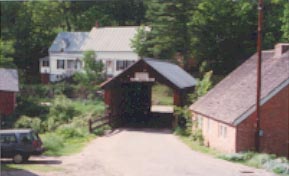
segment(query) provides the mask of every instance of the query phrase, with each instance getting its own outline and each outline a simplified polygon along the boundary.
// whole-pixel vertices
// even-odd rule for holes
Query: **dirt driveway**
[[[169,131],[165,130],[160,130],[156,131],[148,130],[119,129],[108,135],[94,140],[80,153],[75,155],[63,157],[37,157],[31,158],[31,162],[40,165],[45,165],[61,167],[64,168],[60,171],[40,172],[23,170],[15,171],[2,171],[1,176],[34,176],[38,175],[45,176],[60,176],[64,175],[71,176],[244,176],[270,176],[275,174],[268,173],[262,170],[259,170],[217,159],[211,157],[191,150]]]

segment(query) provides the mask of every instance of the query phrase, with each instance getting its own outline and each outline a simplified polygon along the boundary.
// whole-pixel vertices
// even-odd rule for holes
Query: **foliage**
[[[84,70],[83,72],[79,72],[74,75],[74,80],[80,83],[80,85],[85,89],[83,90],[87,90],[91,93],[90,97],[95,97],[95,94],[98,89],[99,89],[98,84],[104,80],[103,73],[103,65],[102,61],[96,61],[96,56],[94,51],[86,51],[84,54],[84,59],[83,57],[84,63]]]
[[[187,106],[183,107],[179,107],[175,106],[174,109],[174,115],[177,117],[178,121],[178,126],[187,130],[187,133],[188,135],[191,134],[192,124],[191,113],[188,107]]]
[[[284,42],[289,42],[289,19],[288,21],[289,17],[289,3],[285,4],[285,5],[283,13],[283,16],[281,17],[282,25],[281,29],[283,33],[282,38]]]
[[[66,124],[59,126],[56,131],[57,134],[62,135],[65,139],[72,138],[79,138],[87,136],[89,133],[88,134],[88,129],[87,127],[85,128],[73,125],[74,124]]]
[[[33,96],[26,97],[19,95],[17,98],[17,106],[15,110],[15,114],[24,115],[26,115],[32,117],[36,116],[40,117],[48,113],[49,109],[48,107],[44,106],[41,105],[39,101],[40,100],[35,97],[31,97]]]
[[[44,146],[46,150],[45,154],[50,155],[60,155],[60,154],[59,150],[64,147],[64,138],[61,136],[55,133],[46,133],[46,134],[41,136],[42,141]]]
[[[134,37],[131,41],[131,47],[133,48],[134,52],[136,52],[138,55],[144,57],[142,56],[147,56],[148,54],[147,55],[148,51],[147,49],[148,47],[147,43],[148,37],[148,32],[144,26],[141,26],[138,30]]]
[[[5,41],[1,39],[0,40],[0,51],[1,49],[0,56],[0,68],[14,68],[15,66],[13,62],[13,60],[12,56],[15,51],[13,45],[14,42],[10,40],[9,42],[9,40]]]
[[[30,117],[23,115],[25,116],[22,116],[18,119],[14,125],[15,128],[31,128],[38,132],[43,132],[43,129],[41,124],[41,120],[39,118],[35,117]]]
[[[187,61],[191,55],[190,41],[191,35],[191,31],[188,25],[189,19],[189,15],[192,11],[195,6],[194,1],[182,1],[184,0],[171,1],[151,0],[146,2],[147,7],[146,16],[149,22],[150,27],[150,31],[146,31],[141,28],[133,41],[133,46],[138,54],[142,56],[148,56],[163,59],[172,59],[179,52],[183,58],[184,66],[187,66]]]
[[[278,158],[274,155],[260,153],[248,152],[242,152],[244,153],[224,154],[218,157],[229,161],[240,162],[245,164],[251,166],[258,168],[262,168],[279,174],[289,175],[289,163],[287,159],[283,157]]]
[[[72,118],[80,114],[79,113],[79,112],[73,108],[72,104],[71,106],[71,101],[64,96],[59,96],[55,98],[50,107],[49,114],[48,113],[47,127],[49,131],[53,130],[60,125],[63,124],[71,122]]]
[[[192,101],[193,102],[194,102],[200,97],[206,94],[212,87],[212,80],[211,80],[213,72],[211,71],[205,73],[203,79],[199,81],[198,79],[197,84],[195,88],[195,92],[194,93],[190,95],[190,97]]]

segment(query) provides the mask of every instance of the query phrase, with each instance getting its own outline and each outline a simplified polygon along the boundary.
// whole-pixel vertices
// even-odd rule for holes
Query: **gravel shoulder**
[[[256,169],[222,160],[200,153],[193,151],[182,142],[168,130],[154,130],[144,129],[140,130],[130,129],[118,129],[112,133],[102,137],[97,138],[91,142],[79,153],[71,156],[55,157],[32,157],[29,164],[33,165],[52,167],[50,171],[32,170],[2,171],[1,176],[60,176],[64,175],[73,176],[135,176],[158,176],[162,175],[169,176],[208,176],[212,175],[217,176],[273,176],[274,174],[262,170]]]

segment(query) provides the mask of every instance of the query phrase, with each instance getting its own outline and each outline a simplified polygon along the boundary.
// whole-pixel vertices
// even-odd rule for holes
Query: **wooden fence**
[[[88,124],[90,134],[91,133],[94,131],[92,130],[94,130],[101,127],[105,125],[108,125],[109,124],[109,120],[107,116],[106,116],[99,118],[95,120],[89,119]]]

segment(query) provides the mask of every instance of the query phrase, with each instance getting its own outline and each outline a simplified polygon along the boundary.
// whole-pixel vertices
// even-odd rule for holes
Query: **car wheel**
[[[13,161],[15,164],[19,164],[23,162],[24,160],[24,156],[21,154],[17,154],[13,156]]]
[[[23,155],[23,160],[24,162],[28,161],[28,160],[30,156],[29,155],[25,155],[24,157]]]

